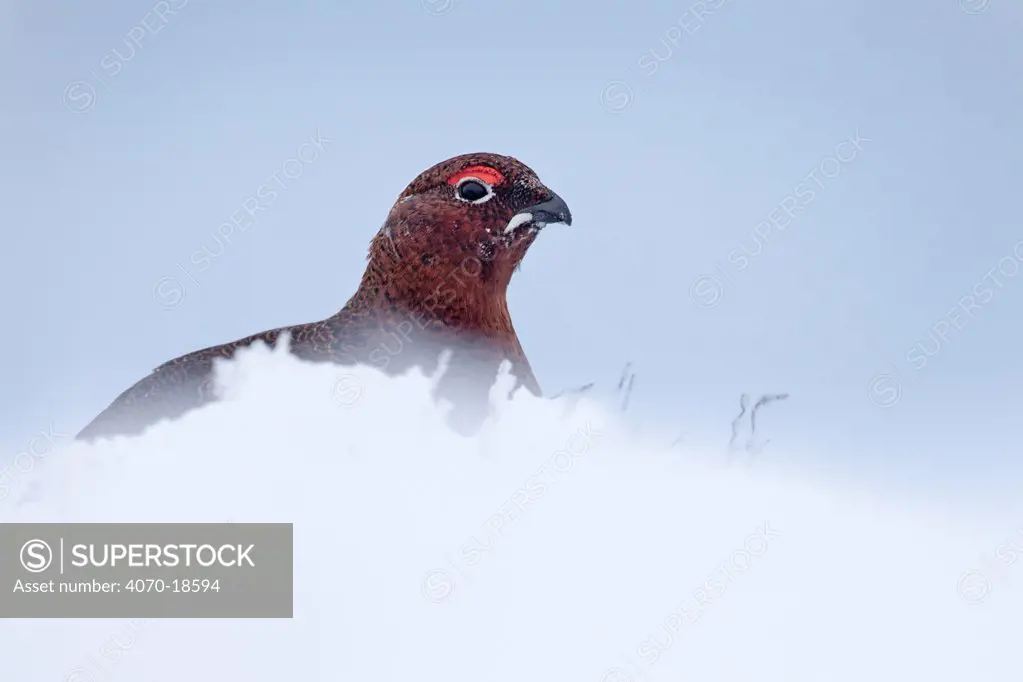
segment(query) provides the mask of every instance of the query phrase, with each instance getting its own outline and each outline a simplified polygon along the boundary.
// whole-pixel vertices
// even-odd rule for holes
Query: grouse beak
[[[503,232],[507,235],[519,227],[530,224],[537,228],[541,228],[552,223],[564,223],[571,226],[572,218],[570,210],[565,202],[557,194],[551,193],[551,197],[543,202],[522,210],[511,219]]]

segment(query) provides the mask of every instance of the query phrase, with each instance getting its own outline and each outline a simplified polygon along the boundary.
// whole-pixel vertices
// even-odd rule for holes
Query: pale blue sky
[[[809,2],[498,2],[471,0],[278,3],[124,0],[93,4],[10,0],[2,9],[0,139],[4,153],[5,258],[0,278],[6,334],[0,346],[0,442],[15,450],[52,421],[60,431],[75,431],[127,386],[170,357],[264,329],[326,317],[344,304],[362,275],[366,245],[402,188],[422,169],[461,152],[490,151],[519,157],[568,202],[576,222],[544,232],[511,286],[513,319],[541,383],[549,392],[591,380],[615,381],[625,360],[637,363],[636,409],[678,419],[698,437],[725,442],[738,394],[789,391],[791,399],[764,412],[765,435],[830,467],[877,463],[894,474],[938,480],[997,479],[1018,467],[1023,279],[1012,251],[1023,235],[1016,202],[1023,149],[1021,85],[1023,9],[1004,0]],[[329,142],[259,217],[202,270],[189,260],[223,224],[318,130]],[[802,182],[816,194],[759,250],[752,233]],[[902,383],[901,399],[884,410],[869,399],[873,377],[889,371]],[[952,330],[921,369],[915,343],[936,349],[929,332],[937,323]],[[167,277],[179,278],[185,297],[169,310],[154,301],[154,287],[168,301]],[[1006,256],[998,283],[985,295],[974,287]],[[948,312],[969,293],[976,306],[951,322]],[[881,402],[895,395],[884,378],[873,394]],[[759,254],[739,270],[741,247]]]

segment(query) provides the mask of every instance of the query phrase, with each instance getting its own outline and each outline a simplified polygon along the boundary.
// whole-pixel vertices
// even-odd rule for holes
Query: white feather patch
[[[509,222],[504,230],[504,234],[509,234],[517,228],[522,225],[529,222],[533,219],[533,214],[528,212],[523,212],[515,215]]]

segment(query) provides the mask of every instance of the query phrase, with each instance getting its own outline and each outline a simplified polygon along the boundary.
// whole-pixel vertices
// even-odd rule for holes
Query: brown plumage
[[[237,349],[261,340],[273,347],[283,332],[290,332],[290,351],[301,359],[350,365],[358,362],[394,375],[416,366],[434,372],[442,349],[452,350],[449,367],[438,386],[438,394],[455,402],[453,425],[464,431],[478,425],[487,408],[487,395],[502,360],[510,360],[517,384],[540,396],[541,391],[515,332],[506,301],[508,283],[541,228],[556,221],[571,224],[571,214],[563,201],[541,183],[532,170],[514,158],[486,153],[456,156],[423,172],[401,194],[370,245],[367,266],[357,291],[340,311],[325,320],[265,331],[225,344],[196,351],[167,362],[127,390],[77,435],[80,440],[139,432],[162,418],[173,418],[215,399],[212,388],[214,358],[230,358]]]

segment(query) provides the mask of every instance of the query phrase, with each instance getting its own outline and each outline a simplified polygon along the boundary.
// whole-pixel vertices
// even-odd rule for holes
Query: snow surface
[[[260,347],[222,365],[224,400],[136,437],[69,446],[36,462],[25,483],[0,503],[3,521],[295,522],[295,618],[285,620],[0,620],[0,679],[16,682],[412,680],[641,682],[645,680],[879,681],[1004,679],[1019,676],[1023,611],[1023,569],[1009,552],[1023,517],[950,508],[946,501],[806,478],[795,472],[763,472],[644,443],[622,423],[620,412],[590,401],[544,401],[522,394],[495,405],[495,417],[471,440],[448,432],[428,394],[433,380],[416,374],[393,380],[369,370],[311,365]]]

